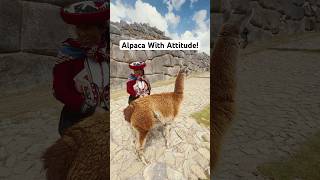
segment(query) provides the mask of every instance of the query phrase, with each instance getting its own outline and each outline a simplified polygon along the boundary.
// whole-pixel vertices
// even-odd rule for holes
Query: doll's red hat
[[[110,13],[109,9],[110,3],[109,5],[109,0],[94,0],[96,1],[90,0],[92,1],[85,1],[74,3],[61,9],[60,14],[62,18],[66,23],[75,25],[84,24],[102,24],[107,23],[108,19],[109,21]]]
[[[146,63],[144,62],[133,62],[129,64],[129,68],[135,70],[143,70],[146,65]]]

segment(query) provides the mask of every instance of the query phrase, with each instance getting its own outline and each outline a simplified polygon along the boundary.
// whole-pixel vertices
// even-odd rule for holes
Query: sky
[[[124,20],[130,23],[136,22],[139,23],[147,23],[151,26],[153,26],[165,32],[165,35],[173,39],[199,40],[201,45],[200,47],[200,51],[209,54],[210,50],[210,15],[209,11],[210,5],[210,0],[111,0],[111,4],[110,8],[111,14],[111,21],[116,22],[120,22],[120,20]]]

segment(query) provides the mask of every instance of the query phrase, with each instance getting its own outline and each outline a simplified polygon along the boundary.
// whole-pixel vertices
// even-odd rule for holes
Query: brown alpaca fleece
[[[109,160],[109,148],[108,144],[109,140],[109,112],[96,112],[95,114],[85,119],[77,124],[66,130],[64,135],[45,151],[42,157],[44,164],[44,168],[46,171],[47,180],[105,180],[109,175],[108,167],[107,167]]]
[[[235,110],[235,100],[236,80],[235,76],[236,72],[236,65],[238,57],[239,45],[239,35],[241,31],[240,29],[243,29],[253,16],[254,10],[250,8],[243,10],[240,8],[236,8],[231,12],[230,5],[224,14],[224,21],[211,56],[211,91],[211,119],[210,123],[211,145],[210,144],[211,157],[210,166],[211,170],[210,174],[213,176],[220,152],[220,147],[223,140],[223,136],[231,124]],[[244,4],[249,6],[249,1],[244,1]],[[231,2],[226,0],[227,4]]]
[[[178,114],[183,97],[184,83],[184,70],[180,70],[176,79],[174,92],[155,94],[137,99],[131,103],[128,107],[124,109],[124,116],[126,121],[130,122],[132,126],[137,132],[137,150],[143,150],[147,134],[151,129],[155,127],[156,124],[163,124],[170,123]]]
[[[235,104],[234,100],[236,83],[235,82],[236,64],[238,53],[238,43],[239,27],[234,26],[230,24],[224,24],[221,30],[220,35],[217,40],[213,55],[211,58],[212,73],[211,76],[211,119],[210,123],[211,139],[211,174],[213,174],[219,155],[220,148],[223,136],[226,132],[227,128],[230,126],[233,116],[235,110],[234,106]]]

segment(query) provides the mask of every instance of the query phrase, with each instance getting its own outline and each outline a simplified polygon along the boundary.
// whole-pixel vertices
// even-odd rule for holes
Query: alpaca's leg
[[[148,133],[148,131],[141,130],[139,131],[138,140],[136,144],[137,144],[137,150],[139,151],[143,151],[144,149],[145,144],[147,135]]]
[[[138,131],[138,138],[136,144],[136,145],[138,156],[145,165],[147,165],[149,163],[144,156],[143,152],[147,136],[148,132],[149,131]]]
[[[166,148],[169,148],[170,145],[167,139],[168,135],[169,137],[170,132],[170,128],[168,124],[164,124],[161,133],[162,131],[162,135],[164,139]]]

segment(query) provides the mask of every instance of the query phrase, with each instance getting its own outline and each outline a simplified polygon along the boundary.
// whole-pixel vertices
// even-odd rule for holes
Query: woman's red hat
[[[144,62],[133,62],[129,64],[129,68],[135,70],[143,70],[146,65],[146,63]]]
[[[109,8],[110,7],[109,0],[98,0],[94,1],[90,0],[92,1],[84,1],[76,3],[74,3],[61,9],[60,14],[62,18],[66,23],[75,25],[84,24],[106,24],[110,17],[110,13]]]

